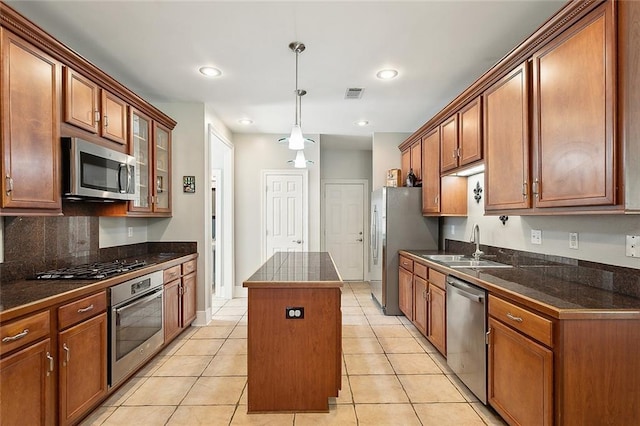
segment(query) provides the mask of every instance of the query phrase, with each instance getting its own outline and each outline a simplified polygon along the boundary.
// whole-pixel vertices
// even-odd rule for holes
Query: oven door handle
[[[152,300],[159,297],[158,296],[162,297],[163,289],[161,288],[156,290],[149,295],[141,299],[138,299],[131,303],[120,306],[113,307],[113,311],[119,316],[121,312],[125,311],[129,309]]]

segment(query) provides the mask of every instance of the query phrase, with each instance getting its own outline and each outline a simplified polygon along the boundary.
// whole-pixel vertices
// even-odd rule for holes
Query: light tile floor
[[[452,373],[445,360],[405,317],[384,316],[371,297],[368,283],[354,282],[344,284],[342,299],[343,325],[343,366],[342,389],[338,398],[330,398],[330,413],[260,414],[247,414],[246,384],[247,380],[247,299],[218,300],[212,323],[205,327],[192,327],[184,332],[86,419],[82,425],[374,425],[464,425],[473,426],[505,424],[493,411],[479,402]]]

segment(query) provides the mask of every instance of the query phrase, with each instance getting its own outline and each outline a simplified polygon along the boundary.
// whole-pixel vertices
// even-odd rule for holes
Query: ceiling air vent
[[[347,88],[345,95],[345,99],[360,99],[364,90],[363,88]]]

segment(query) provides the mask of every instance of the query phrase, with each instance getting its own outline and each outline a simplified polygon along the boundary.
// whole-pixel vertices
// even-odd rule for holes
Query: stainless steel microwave
[[[135,195],[135,157],[77,138],[62,138],[63,166],[63,195],[66,199],[127,200],[133,200]]]

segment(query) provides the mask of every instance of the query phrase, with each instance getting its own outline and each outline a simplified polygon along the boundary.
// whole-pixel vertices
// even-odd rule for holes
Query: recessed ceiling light
[[[222,71],[218,69],[213,67],[207,66],[203,67],[202,66],[199,70],[200,73],[208,77],[217,77],[222,75]]]
[[[248,125],[253,124],[253,120],[247,118],[243,118],[243,119],[238,120],[238,123],[242,125]]]
[[[395,78],[398,74],[398,71],[393,69],[383,69],[385,70],[380,70],[376,75],[379,79],[388,80]]]
[[[367,126],[369,123],[369,121],[365,120],[359,120],[361,121],[356,121],[354,124],[361,127]]]

